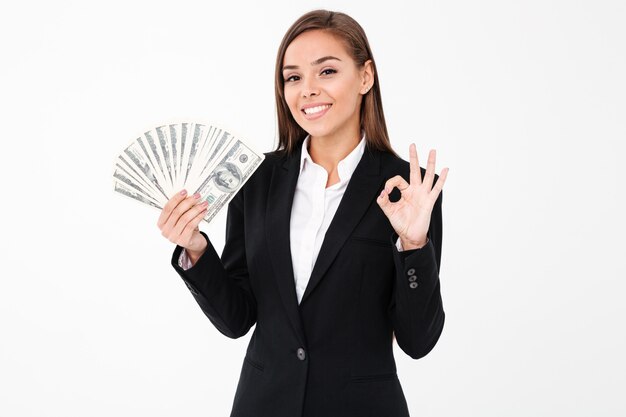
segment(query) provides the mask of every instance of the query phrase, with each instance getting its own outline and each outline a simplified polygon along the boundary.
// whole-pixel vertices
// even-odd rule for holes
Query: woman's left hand
[[[410,157],[410,185],[399,174],[387,181],[384,188],[378,197],[377,202],[389,220],[393,228],[400,238],[404,250],[422,248],[427,242],[427,234],[429,227],[432,209],[444,185],[449,168],[444,168],[434,186],[436,151],[432,149],[429,154],[425,176],[422,181],[415,144],[411,144],[409,151]],[[389,195],[395,187],[401,191],[401,198],[396,202],[390,202]]]

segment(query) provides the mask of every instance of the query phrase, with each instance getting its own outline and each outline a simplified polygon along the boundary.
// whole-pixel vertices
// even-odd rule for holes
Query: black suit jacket
[[[185,271],[177,265],[182,248],[176,247],[171,263],[183,279],[204,313],[220,332],[231,338],[242,337],[256,324],[244,359],[232,409],[231,417],[324,417],[345,416],[405,417],[409,415],[405,398],[397,376],[392,347],[394,333],[400,348],[414,359],[422,358],[434,347],[442,331],[444,318],[438,275],[442,241],[441,195],[434,207],[426,246],[417,250],[397,252],[393,228],[375,200],[386,180],[398,174],[409,180],[409,163],[388,153],[366,150],[354,172],[326,235],[301,302],[297,302],[290,250],[290,213],[300,166],[300,148],[290,158],[270,152],[259,168],[232,200],[228,208],[225,245],[220,259],[210,241],[207,250],[193,267]]]

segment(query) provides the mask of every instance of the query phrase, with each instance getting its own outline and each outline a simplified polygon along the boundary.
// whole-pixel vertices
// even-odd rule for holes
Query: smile
[[[320,116],[326,112],[331,106],[331,104],[326,104],[324,105],[319,105],[314,107],[310,107],[302,109],[303,112],[308,116]]]

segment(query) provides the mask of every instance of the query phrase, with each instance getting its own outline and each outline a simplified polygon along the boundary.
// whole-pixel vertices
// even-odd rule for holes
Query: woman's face
[[[360,69],[348,53],[342,41],[330,33],[320,30],[312,30],[304,33],[295,38],[286,49],[283,64],[284,93],[285,99],[296,122],[313,137],[325,138],[335,140],[360,138],[360,108],[363,94],[370,88],[373,81],[371,62],[367,61]]]

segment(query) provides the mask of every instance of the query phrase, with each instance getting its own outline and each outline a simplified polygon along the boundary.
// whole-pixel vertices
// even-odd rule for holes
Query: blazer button
[[[412,268],[408,270],[407,273],[408,276],[414,275],[416,271],[414,268]]]
[[[306,357],[305,350],[302,348],[298,348],[297,351],[297,356],[299,360],[304,361]]]
[[[411,282],[409,285],[411,289],[414,289],[418,287],[418,283],[416,282]]]
[[[415,282],[417,280],[417,276],[415,275],[411,275],[413,276],[410,276],[408,280],[410,281],[408,282]]]

